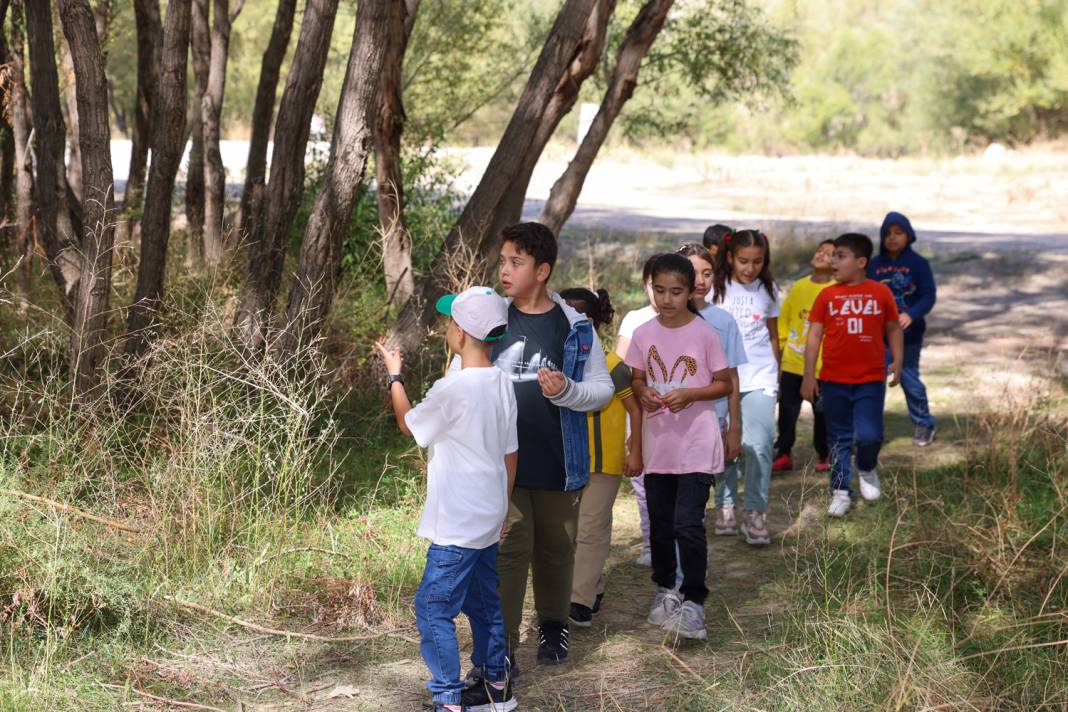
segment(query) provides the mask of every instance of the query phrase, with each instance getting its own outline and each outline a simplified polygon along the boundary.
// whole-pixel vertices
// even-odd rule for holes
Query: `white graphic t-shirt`
[[[729,280],[722,303],[716,304],[733,316],[741,332],[748,362],[737,367],[741,393],[763,389],[778,392],[778,364],[775,358],[767,322],[768,318],[778,318],[780,311],[777,297],[773,299],[759,281],[746,285]]]

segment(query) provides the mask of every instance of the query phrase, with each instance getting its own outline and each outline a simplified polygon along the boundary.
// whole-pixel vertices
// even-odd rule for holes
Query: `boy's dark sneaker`
[[[489,682],[483,681],[482,683],[465,689],[462,694],[462,702],[464,710],[468,712],[510,712],[519,706],[512,691],[512,686],[509,682],[499,689]]]
[[[435,701],[431,701],[423,704],[422,709],[434,712],[468,712],[469,708],[462,704],[456,705],[447,705],[443,703]]]
[[[569,641],[569,629],[566,623],[546,622],[539,625],[539,645],[537,657],[537,663],[553,665],[565,663],[568,657]]]
[[[782,472],[791,471],[795,468],[791,456],[788,454],[781,454],[773,460],[772,467],[772,472]]]
[[[601,608],[603,602],[604,596],[604,592],[597,594],[592,610],[592,612],[594,615],[598,614]]]
[[[590,627],[592,623],[593,610],[586,606],[578,603],[572,602],[570,606],[569,622],[580,627]]]
[[[470,687],[482,684],[484,680],[484,672],[483,668],[475,666],[470,669],[464,679],[464,684]],[[515,684],[519,676],[519,667],[514,653],[508,655],[506,661],[507,669],[506,674],[510,683]]]
[[[934,441],[936,430],[935,426],[928,427],[921,425],[917,425],[914,432],[913,445],[920,447],[925,447],[930,445]]]

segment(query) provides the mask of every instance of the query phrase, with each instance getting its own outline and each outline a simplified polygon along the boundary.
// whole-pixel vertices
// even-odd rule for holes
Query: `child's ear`
[[[536,273],[535,273],[537,281],[544,283],[548,281],[552,268],[548,263],[541,263],[536,266]]]

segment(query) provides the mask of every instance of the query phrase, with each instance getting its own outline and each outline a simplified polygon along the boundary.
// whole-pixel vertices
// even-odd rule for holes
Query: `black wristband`
[[[393,383],[399,383],[404,386],[404,381],[402,375],[388,375],[387,380],[387,390],[391,390]]]

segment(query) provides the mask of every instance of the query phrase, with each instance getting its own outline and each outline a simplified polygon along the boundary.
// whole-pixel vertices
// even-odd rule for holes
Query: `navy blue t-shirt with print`
[[[490,356],[496,365],[508,374],[514,384],[518,411],[517,425],[519,446],[516,485],[527,489],[563,491],[566,485],[566,475],[560,409],[543,395],[537,377],[540,367],[560,372],[563,366],[564,344],[570,330],[570,323],[559,304],[543,314],[527,314],[510,304],[508,315],[508,330],[506,338],[494,345]]]

